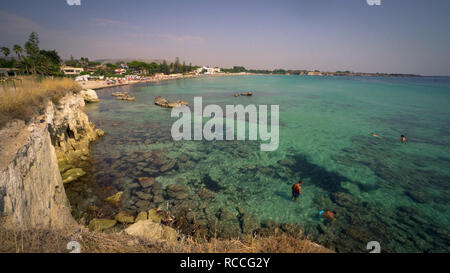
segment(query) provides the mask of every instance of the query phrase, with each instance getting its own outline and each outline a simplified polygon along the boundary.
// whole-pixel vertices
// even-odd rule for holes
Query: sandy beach
[[[170,80],[191,78],[206,77],[230,76],[245,75],[252,75],[253,73],[242,72],[240,73],[218,73],[206,75],[203,74],[199,75],[194,75],[190,74],[188,75],[172,76],[168,75],[162,78],[155,78],[153,77],[149,79],[135,80],[126,80],[121,83],[116,83],[112,84],[106,80],[99,80],[81,81],[77,82],[82,86],[83,89],[95,89],[93,90],[111,87],[127,85],[140,83],[155,82]]]

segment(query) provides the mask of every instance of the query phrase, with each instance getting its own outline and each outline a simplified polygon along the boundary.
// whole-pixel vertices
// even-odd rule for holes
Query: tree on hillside
[[[88,61],[88,66],[92,67],[93,66],[97,66],[101,64],[100,62],[92,61]]]
[[[134,60],[136,61],[134,61],[127,63],[128,68],[134,71],[134,72],[146,74],[148,70],[148,64],[144,62]]]
[[[160,67],[156,62],[153,62],[149,64],[148,67],[148,73],[151,75],[153,75],[159,71]]]
[[[1,50],[3,55],[6,57],[10,54],[10,49],[7,47],[2,47]]]
[[[56,51],[57,50],[40,50],[40,54],[50,59],[52,63],[56,65],[60,65],[62,62],[62,60],[59,55]]]
[[[86,70],[87,72],[87,69],[89,65],[89,59],[86,57],[81,57],[79,61],[79,62],[83,68],[85,72]]]
[[[18,68],[27,73],[25,74],[29,74],[29,70],[31,66],[31,62],[30,57],[26,56],[22,56],[22,58],[20,62],[18,64]]]
[[[180,73],[182,69],[179,59],[179,57],[176,57],[175,61],[173,65],[174,74],[175,73]]]
[[[16,54],[18,58],[19,62],[18,61],[18,66],[19,68],[23,68],[27,75],[28,73],[29,75],[29,71],[28,69],[29,65],[29,61],[27,58],[25,61],[25,57],[20,54],[22,54],[24,50],[23,49],[20,45],[16,44],[13,46],[13,50]]]
[[[25,50],[27,54],[30,59],[31,68],[33,72],[33,74],[36,74],[36,65],[39,61],[40,50],[39,47],[39,37],[37,33],[33,32],[32,32],[29,37],[28,41],[25,44]]]
[[[246,71],[245,67],[241,66],[233,66],[232,72],[237,73],[244,72]]]
[[[166,61],[164,60],[160,67],[160,72],[163,73],[167,75],[170,73],[170,69],[169,66],[168,66]]]
[[[16,54],[17,55],[19,60],[21,59],[21,53],[23,53],[23,49],[20,45],[16,44],[13,46],[13,50]]]
[[[62,61],[62,60],[56,51],[57,50],[40,50],[40,55],[38,69],[39,70],[41,74],[54,75],[56,75],[60,73],[60,68]]]

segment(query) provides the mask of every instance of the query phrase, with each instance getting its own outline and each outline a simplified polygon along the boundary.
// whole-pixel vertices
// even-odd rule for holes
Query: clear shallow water
[[[87,106],[86,110],[91,120],[108,134],[93,146],[92,159],[94,163],[89,169],[89,175],[68,186],[70,202],[80,211],[85,211],[89,205],[98,204],[106,196],[119,190],[125,191],[121,209],[140,211],[158,205],[174,211],[188,206],[206,225],[222,208],[237,216],[237,208],[255,216],[257,220],[267,226],[267,221],[298,224],[311,239],[340,251],[364,251],[368,241],[380,241],[384,251],[403,251],[449,251],[450,203],[449,191],[450,177],[450,78],[374,78],[350,77],[262,76],[235,76],[189,79],[97,90],[101,103]],[[192,108],[194,96],[203,96],[203,105],[218,104],[224,109],[226,104],[276,104],[280,106],[280,142],[278,150],[271,152],[260,152],[259,142],[251,141],[173,141],[170,134],[171,125],[176,119],[170,117],[170,109],[164,109],[152,104],[158,94],[170,100],[182,99],[188,101]],[[151,200],[136,196],[138,191],[147,193],[135,180],[142,176],[155,177],[164,190],[170,184],[186,185],[189,193],[188,198],[179,198],[149,191],[153,196],[162,195],[165,201],[158,204]],[[337,220],[330,224],[317,217],[319,209],[333,209],[337,211]],[[129,91],[137,98],[135,102],[118,101],[109,95],[116,90]],[[300,178],[303,180],[302,195],[296,203],[291,200],[290,186]],[[234,92],[254,91],[254,97],[233,97]],[[204,187],[214,193],[214,199],[203,198],[200,192]],[[407,136],[408,144],[401,144],[399,140],[401,133]],[[381,135],[383,139],[370,136],[371,132]],[[232,228],[222,233],[233,232]]]

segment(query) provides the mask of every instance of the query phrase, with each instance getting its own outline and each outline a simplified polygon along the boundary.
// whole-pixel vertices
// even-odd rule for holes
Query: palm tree
[[[10,53],[10,49],[7,47],[2,47],[1,50],[2,52],[5,56],[6,58]]]
[[[31,58],[26,56],[22,56],[22,60],[19,62],[18,67],[24,69],[26,72],[26,74],[29,74],[29,67],[33,66],[32,65]]]
[[[23,48],[19,45],[15,44],[13,47],[13,51],[17,54],[19,61],[21,58],[21,53],[23,53]]]

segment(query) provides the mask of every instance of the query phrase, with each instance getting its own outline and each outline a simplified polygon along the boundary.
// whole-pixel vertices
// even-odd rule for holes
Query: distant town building
[[[77,76],[75,79],[75,81],[88,81],[90,79],[90,75],[83,75],[81,76]]]
[[[67,66],[63,66],[62,65],[61,70],[65,75],[78,75],[85,70],[82,68],[73,67]]]
[[[221,72],[220,68],[217,67],[213,68],[204,66],[199,68],[195,70],[196,74],[202,74],[200,73],[209,74],[219,73]]]
[[[119,68],[121,69],[116,69],[113,71],[117,74],[120,74],[121,75],[127,72],[127,70],[123,68]]]

